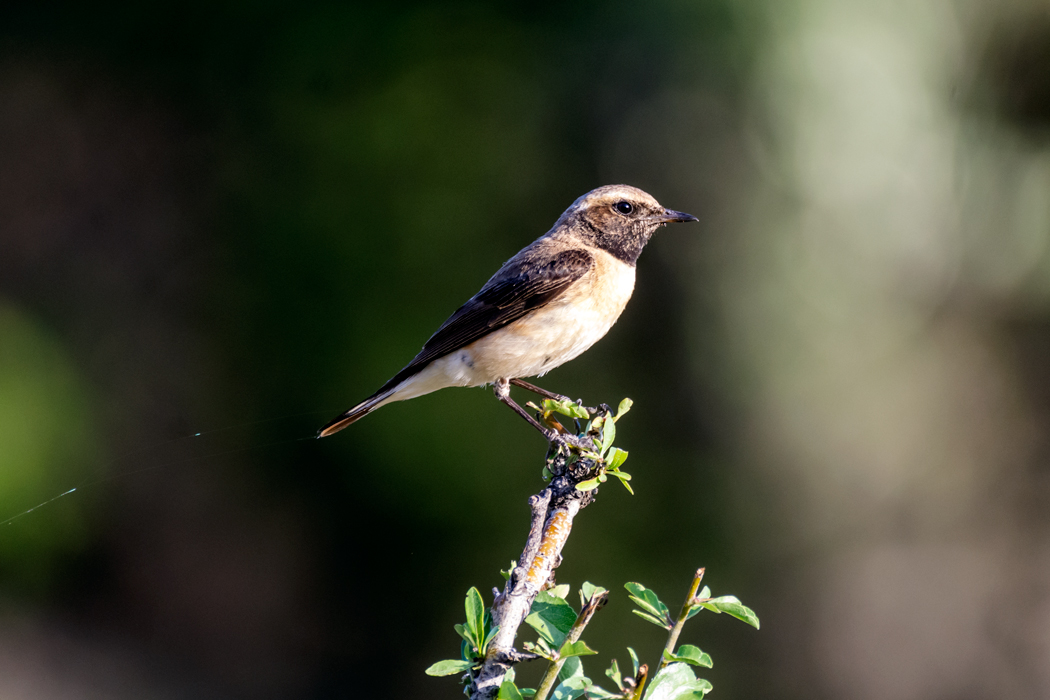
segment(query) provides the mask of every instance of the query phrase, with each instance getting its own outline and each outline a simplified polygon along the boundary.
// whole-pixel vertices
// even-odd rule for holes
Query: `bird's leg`
[[[520,379],[514,378],[509,380],[509,383],[549,399],[576,404],[580,406],[592,414],[596,412],[595,409],[582,406],[582,400],[578,400],[574,401],[569,397],[549,391]],[[579,419],[574,419],[576,431],[578,434],[581,429]]]
[[[498,379],[493,386],[494,393],[497,399],[508,406],[527,421],[550,441],[554,439],[555,431],[542,425],[510,397],[509,386],[508,380],[504,379]]]
[[[504,379],[498,379],[493,386],[494,393],[498,400],[507,405],[546,437],[548,442],[557,443],[577,444],[572,436],[562,435],[556,431],[542,425],[510,397],[508,380]],[[509,380],[512,383],[516,380]]]
[[[573,403],[569,397],[549,391],[520,379],[514,378],[509,380],[509,383],[546,398],[561,401],[565,401]]]

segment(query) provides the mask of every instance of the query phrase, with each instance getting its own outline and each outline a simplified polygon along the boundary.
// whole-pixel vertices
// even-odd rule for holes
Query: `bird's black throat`
[[[642,251],[651,238],[653,231],[647,230],[639,230],[632,226],[624,226],[609,230],[603,230],[599,228],[585,218],[581,218],[579,222],[581,226],[581,232],[586,241],[595,247],[605,251],[614,257],[634,267]]]

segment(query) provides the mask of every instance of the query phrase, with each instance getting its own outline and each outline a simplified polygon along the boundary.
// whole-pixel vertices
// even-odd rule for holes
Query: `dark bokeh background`
[[[484,390],[447,391],[386,408],[328,441],[301,439],[384,382],[506,258],[543,232],[575,197],[600,184],[630,182],[702,221],[661,232],[641,259],[635,298],[608,338],[542,383],[591,402],[637,401],[621,432],[638,496],[608,485],[575,528],[558,580],[602,584],[615,592],[586,637],[599,656],[592,677],[629,643],[653,660],[662,635],[632,614],[621,583],[639,579],[676,603],[699,564],[716,593],[737,593],[764,620],[761,633],[724,618],[701,618],[684,636],[716,658],[709,676],[720,698],[1042,698],[1050,691],[1050,11],[1039,2],[665,1],[650,3],[503,4],[36,3],[0,13],[0,520],[78,486],[78,490],[0,527],[0,698],[459,698],[455,681],[422,675],[431,662],[456,655],[463,594],[471,584],[488,591],[524,543],[528,495],[539,489],[543,442]]]

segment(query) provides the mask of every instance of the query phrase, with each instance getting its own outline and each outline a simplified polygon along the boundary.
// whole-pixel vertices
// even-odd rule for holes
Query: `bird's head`
[[[637,188],[625,185],[609,185],[595,189],[580,197],[564,212],[556,224],[554,229],[561,235],[568,235],[601,249],[630,264],[634,265],[643,248],[657,229],[668,223],[697,221],[696,216],[664,208],[649,194]]]

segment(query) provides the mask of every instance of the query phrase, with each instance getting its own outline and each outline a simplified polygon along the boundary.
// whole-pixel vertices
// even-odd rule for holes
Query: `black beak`
[[[662,224],[669,223],[694,222],[698,221],[698,218],[690,214],[673,210],[665,209],[662,214],[659,214],[653,217],[654,220]]]

